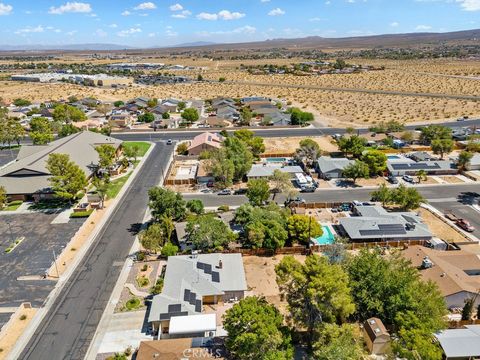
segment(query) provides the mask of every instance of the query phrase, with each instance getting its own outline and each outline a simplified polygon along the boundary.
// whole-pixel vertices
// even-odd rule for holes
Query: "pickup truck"
[[[452,213],[448,213],[444,215],[446,216],[446,218],[450,220],[456,224],[457,226],[465,231],[469,232],[473,232],[475,229],[467,220],[458,217]]]

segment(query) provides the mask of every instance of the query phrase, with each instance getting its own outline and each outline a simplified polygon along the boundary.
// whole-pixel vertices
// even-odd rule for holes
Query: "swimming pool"
[[[266,158],[266,162],[277,163],[282,163],[287,161],[287,159],[282,157],[269,157],[271,158]]]
[[[314,245],[329,245],[334,243],[335,238],[329,226],[322,225],[322,228],[323,232],[322,236],[313,239]]]
[[[401,159],[401,157],[396,155],[389,155],[388,154],[387,159],[392,160],[396,160]]]

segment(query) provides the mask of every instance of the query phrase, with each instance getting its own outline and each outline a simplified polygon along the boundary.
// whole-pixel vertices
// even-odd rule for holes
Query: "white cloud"
[[[285,11],[280,8],[274,8],[276,9],[272,9],[268,14],[270,16],[280,16],[285,14]]]
[[[74,31],[70,31],[66,33],[68,36],[73,36],[79,31],[75,30],[72,30]]]
[[[178,18],[182,19],[186,18],[192,14],[189,10],[183,10],[179,13],[175,13],[171,15],[174,18]]]
[[[263,3],[266,3],[272,1],[270,0],[259,0]]]
[[[88,3],[76,2],[67,2],[67,3],[58,7],[50,7],[49,12],[50,14],[54,14],[59,15],[66,13],[90,13],[92,10],[91,5]]]
[[[99,37],[105,37],[109,34],[106,32],[102,29],[97,29],[94,34]]]
[[[126,10],[120,14],[123,16],[127,16],[131,15],[131,12],[127,10]]]
[[[182,5],[178,3],[175,4],[170,6],[169,9],[172,11],[180,11],[184,9]]]
[[[140,4],[133,8],[136,10],[152,10],[156,9],[156,5],[152,2],[145,2]]]
[[[111,28],[116,28],[119,26],[117,24],[113,23],[108,26]]]
[[[223,10],[217,13],[209,13],[203,12],[197,15],[197,18],[201,20],[207,20],[214,21],[219,19],[222,20],[236,20],[245,17],[245,13],[236,12],[232,12],[228,10]]]
[[[314,18],[310,18],[309,21],[312,22],[317,22],[321,21],[321,18],[317,17],[312,17]]]
[[[7,4],[1,3],[0,4],[0,16],[4,15],[8,15],[12,12],[13,8],[12,6]]]
[[[242,27],[236,28],[232,30],[222,31],[223,30],[211,32],[205,31],[197,32],[196,34],[200,36],[204,36],[206,37],[214,35],[222,35],[237,34],[241,34],[250,35],[255,34],[257,29],[255,27],[248,25]]]
[[[468,11],[480,11],[480,0],[456,0],[456,2],[460,3],[463,10]]]
[[[132,28],[120,31],[117,34],[117,36],[122,37],[127,37],[130,35],[138,33],[141,33],[142,31],[140,28],[136,27],[137,28]]]
[[[420,25],[416,26],[415,30],[418,31],[423,31],[430,30],[432,27],[428,25]]]
[[[38,27],[28,27],[15,31],[15,34],[20,34],[37,33],[41,33],[45,31],[45,28],[41,25],[36,26]]]
[[[394,27],[398,27],[400,24],[397,22],[395,21],[389,24],[391,25],[389,26]]]

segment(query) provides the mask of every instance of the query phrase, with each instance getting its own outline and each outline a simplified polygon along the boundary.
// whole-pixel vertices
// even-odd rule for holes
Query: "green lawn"
[[[12,202],[7,204],[2,210],[3,211],[14,211],[18,209],[22,204],[24,202],[20,201],[14,201]]]
[[[112,199],[116,197],[121,189],[127,181],[133,172],[131,170],[129,173],[117,179],[110,182],[107,192],[107,198]]]
[[[150,143],[146,142],[123,142],[123,147],[124,149],[136,145],[139,147],[139,157],[140,157],[144,156],[146,152],[147,152],[151,145]]]

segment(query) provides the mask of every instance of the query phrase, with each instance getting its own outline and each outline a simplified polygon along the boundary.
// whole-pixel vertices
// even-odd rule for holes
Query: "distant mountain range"
[[[458,43],[466,42],[480,44],[480,29],[442,33],[420,33],[390,34],[366,36],[338,38],[326,38],[315,36],[292,39],[276,39],[254,42],[225,44],[210,42],[196,42],[186,43],[170,46],[157,46],[145,48],[137,48],[125,45],[96,43],[88,44],[46,45],[0,45],[0,51],[110,51],[133,50],[162,49],[188,49],[192,48],[219,49],[263,49],[278,48],[301,49],[336,49],[388,47],[404,47]]]

